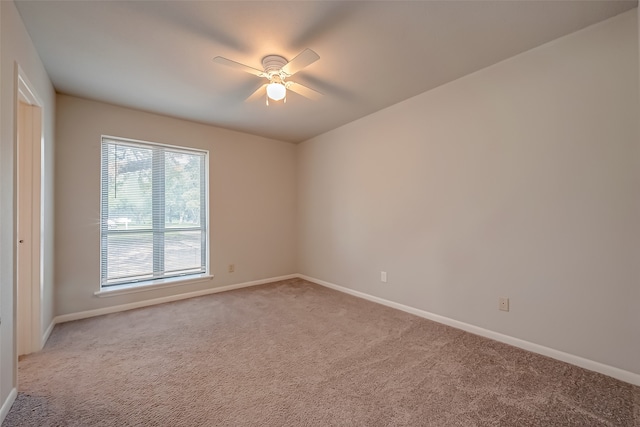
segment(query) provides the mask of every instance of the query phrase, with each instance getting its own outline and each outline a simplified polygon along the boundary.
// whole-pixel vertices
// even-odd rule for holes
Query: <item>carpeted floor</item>
[[[640,389],[614,379],[296,279],[265,285],[57,325],[43,351],[22,358],[19,364],[20,394],[2,426],[521,426],[640,426]]]

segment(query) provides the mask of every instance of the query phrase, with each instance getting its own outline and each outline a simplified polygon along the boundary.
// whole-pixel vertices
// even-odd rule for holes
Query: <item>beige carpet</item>
[[[20,393],[3,426],[569,426],[639,426],[640,389],[610,378],[296,279],[58,325],[43,351],[22,358],[19,364]]]

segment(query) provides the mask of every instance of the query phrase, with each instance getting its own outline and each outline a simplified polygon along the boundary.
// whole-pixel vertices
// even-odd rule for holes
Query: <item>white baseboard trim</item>
[[[253,281],[230,285],[174,295],[125,304],[96,309],[56,316],[54,319],[53,324],[61,323],[124,311],[165,303],[207,295],[237,289],[265,284],[288,279],[297,278],[298,274],[291,274],[289,275],[275,277]]]
[[[465,331],[501,342],[558,360],[609,376],[640,387],[640,374],[638,374],[588,359],[503,334],[422,310],[384,299],[311,277],[299,274],[299,278],[348,294],[387,306]]]
[[[13,388],[0,409],[0,425],[3,422],[10,410],[17,396],[17,389]]]
[[[46,343],[50,336],[56,323],[55,318],[54,318],[44,333],[41,340],[40,349],[42,349]]]
[[[482,336],[577,366],[609,376],[640,387],[640,374],[638,374],[558,350],[506,335],[463,322],[371,295],[308,276],[299,274],[281,276],[197,291],[98,309],[56,316],[43,337],[43,346],[51,333],[55,324],[98,316],[123,311],[227,291],[295,278],[300,278],[316,284],[393,308],[478,335]]]

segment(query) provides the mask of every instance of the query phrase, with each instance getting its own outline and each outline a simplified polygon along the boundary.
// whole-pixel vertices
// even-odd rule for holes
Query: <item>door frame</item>
[[[44,222],[42,196],[43,158],[43,104],[20,66],[16,62],[15,71],[16,78],[15,115],[15,198],[15,253],[15,320],[14,324],[16,356],[38,351],[42,348],[41,303],[43,288],[43,255],[42,234]],[[27,198],[28,212],[21,212],[21,197]],[[25,323],[30,324],[26,329],[19,326]],[[24,251],[21,247],[21,240],[26,243]],[[29,131],[24,133],[25,125],[29,126]],[[27,136],[27,139],[22,138],[23,134]],[[27,105],[26,109],[20,104]]]

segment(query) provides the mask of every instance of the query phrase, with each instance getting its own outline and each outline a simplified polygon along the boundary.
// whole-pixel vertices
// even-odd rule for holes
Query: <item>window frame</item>
[[[211,277],[209,273],[210,269],[210,233],[209,220],[210,214],[209,191],[209,150],[106,135],[101,135],[100,144],[100,220],[99,291],[94,294],[99,295],[110,293],[114,294],[131,291],[135,292],[143,290],[189,283]],[[147,232],[152,235],[154,255],[158,247],[162,252],[161,260],[154,256],[151,277],[137,278],[130,280],[118,280],[108,284],[107,271],[107,263],[103,261],[106,251],[107,239],[109,235],[133,233],[127,230],[109,230],[108,198],[106,204],[104,198],[109,196],[109,188],[108,169],[105,164],[109,144],[121,145],[136,148],[152,149],[152,182],[157,181],[155,175],[160,169],[156,167],[159,160],[158,154],[164,153],[163,149],[172,152],[201,155],[200,185],[204,187],[200,191],[201,196],[200,227],[179,227],[167,229],[164,222],[166,209],[164,188],[152,187],[152,204],[157,202],[155,198],[161,198],[163,208],[152,211],[152,226]],[[164,263],[164,234],[168,231],[174,232],[185,231],[200,231],[201,237],[201,267],[197,271],[168,275],[164,270],[160,276],[157,271]],[[167,169],[161,168],[161,181],[164,186],[164,174]]]

